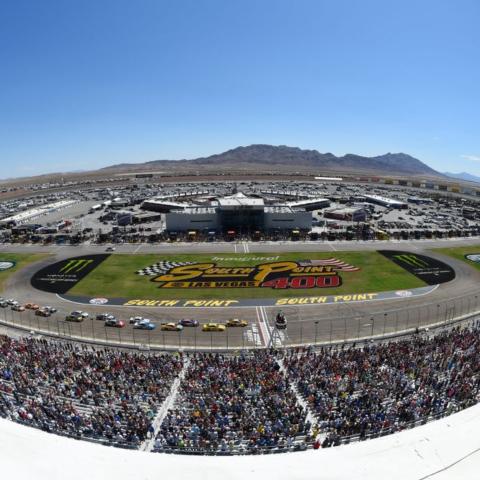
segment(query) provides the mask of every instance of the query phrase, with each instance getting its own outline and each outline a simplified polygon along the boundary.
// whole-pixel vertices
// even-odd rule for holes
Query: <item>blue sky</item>
[[[60,0],[0,1],[0,178],[49,172],[90,169],[121,162],[138,162],[160,159],[192,158],[254,143],[283,144],[338,154],[351,153],[370,155],[402,151],[417,157],[439,170],[466,171],[480,175],[480,35],[479,31],[480,3],[476,0],[168,0]]]

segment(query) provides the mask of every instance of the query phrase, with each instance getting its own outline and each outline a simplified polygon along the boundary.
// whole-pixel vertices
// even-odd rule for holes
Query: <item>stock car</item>
[[[6,308],[8,307],[8,303],[5,299],[1,299],[0,302],[0,307],[2,308]]]
[[[150,321],[150,320],[145,318],[141,316],[133,316],[135,317],[130,317],[129,322],[131,324],[135,324],[141,322],[145,320]]]
[[[44,306],[43,309],[46,310],[47,310],[52,314],[57,312],[57,309],[53,307],[49,306]]]
[[[83,322],[84,318],[81,313],[83,312],[73,311],[75,312],[72,312],[65,317],[65,321],[76,322]]]
[[[113,314],[107,313],[100,313],[96,315],[96,320],[104,321],[111,320],[116,320],[116,318]]]
[[[25,311],[25,307],[21,305],[17,302],[16,302],[11,305],[11,310],[14,311],[21,312]]]
[[[156,324],[147,319],[142,319],[142,320],[133,324],[133,328],[135,329],[146,330],[153,330],[156,328]]]
[[[227,320],[226,325],[228,327],[245,327],[248,325],[248,321],[235,318],[234,318]]]
[[[227,329],[226,328],[225,324],[215,323],[207,323],[202,325],[202,331],[207,332],[223,332]]]
[[[40,308],[35,311],[35,315],[38,316],[46,317],[50,317],[52,313],[50,309],[47,307],[44,307]]]
[[[110,316],[113,318],[107,318],[105,321],[105,327],[109,327],[122,328],[125,326],[125,322],[121,320],[119,320],[113,316]]]
[[[163,331],[179,331],[183,330],[183,325],[174,323],[175,322],[171,322],[167,323],[161,323],[160,325],[160,329]]]
[[[195,327],[199,326],[199,324],[198,320],[186,318],[179,320],[178,324],[184,327]]]
[[[40,308],[38,304],[32,303],[27,303],[24,305],[25,309],[34,310],[38,310]]]

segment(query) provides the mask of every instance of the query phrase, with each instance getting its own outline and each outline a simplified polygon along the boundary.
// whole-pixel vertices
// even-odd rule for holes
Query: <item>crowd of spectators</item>
[[[289,381],[295,383],[301,396],[306,400],[317,421],[316,430],[321,433],[324,447],[338,444],[351,436],[357,436],[361,439],[401,430],[416,422],[447,415],[473,405],[480,400],[480,341],[478,328],[455,329],[430,338],[419,336],[403,341],[369,345],[362,348],[353,347],[337,350],[327,349],[303,352],[288,350],[283,359]]]
[[[472,406],[480,400],[480,325],[469,328],[456,328],[431,336],[419,334],[405,340],[337,348],[312,349],[258,350],[231,355],[215,353],[169,354],[137,353],[93,348],[82,345],[31,338],[15,339],[0,336],[0,416],[48,431],[125,447],[136,448],[151,443],[154,451],[217,454],[258,453],[337,445],[353,438],[362,439],[394,432]]]
[[[84,346],[28,338],[17,340],[0,336],[0,415],[48,431],[125,446],[136,447],[148,436],[156,411],[168,395],[174,379],[182,367],[182,357],[167,355],[148,355],[110,350],[97,350]]]
[[[228,453],[245,451],[252,453],[274,448],[293,448],[295,444],[305,445],[305,438],[311,427],[306,419],[307,413],[298,403],[296,395],[291,389],[276,360],[275,356],[266,350],[240,354],[234,357],[217,354],[197,354],[192,357],[187,373],[181,385],[175,407],[167,413],[155,442],[155,451],[180,450],[223,453]]]

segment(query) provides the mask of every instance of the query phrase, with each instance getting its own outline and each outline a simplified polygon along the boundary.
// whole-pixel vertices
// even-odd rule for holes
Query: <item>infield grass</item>
[[[367,293],[414,288],[425,286],[424,282],[395,264],[377,252],[335,252],[334,254],[326,252],[303,252],[305,253],[265,254],[256,253],[244,254],[194,254],[174,255],[146,254],[142,255],[120,254],[113,254],[91,273],[72,288],[68,293],[73,295],[98,296],[111,298],[120,297],[134,299],[227,299],[287,297],[300,296],[335,295],[355,293]],[[220,267],[253,266],[268,261],[263,258],[272,258],[276,261],[292,261],[335,258],[346,262],[361,269],[354,272],[339,272],[343,282],[340,287],[298,289],[246,288],[171,288],[165,289],[159,288],[159,284],[151,281],[152,277],[137,275],[136,271],[150,266],[160,261],[208,263],[215,263]],[[261,257],[263,260],[242,261],[243,258]],[[215,256],[226,260],[214,260]]]
[[[7,270],[0,271],[0,292],[2,292],[4,288],[5,284],[9,277],[17,271],[32,263],[46,258],[49,254],[24,254],[10,253],[0,252],[0,262],[4,261],[11,262],[15,262],[15,266]]]
[[[474,254],[480,254],[480,245],[475,246],[457,247],[450,248],[446,248],[434,249],[432,251],[438,252],[464,262],[477,269],[480,270],[480,263],[469,260],[464,256]]]

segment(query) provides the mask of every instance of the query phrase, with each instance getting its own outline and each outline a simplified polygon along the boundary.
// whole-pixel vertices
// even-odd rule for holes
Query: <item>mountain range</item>
[[[466,172],[454,173],[448,172],[444,172],[443,174],[449,177],[454,178],[461,180],[472,182],[480,183],[480,177]]]
[[[214,155],[187,160],[156,160],[143,163],[128,163],[113,165],[101,170],[151,170],[159,168],[184,168],[213,167],[242,168],[270,170],[274,167],[282,167],[283,172],[287,168],[291,170],[314,170],[319,173],[323,171],[334,172],[351,172],[396,175],[418,175],[430,177],[443,177],[443,175],[419,160],[404,153],[389,153],[379,156],[369,157],[353,154],[347,154],[343,156],[337,156],[331,153],[321,153],[316,150],[306,150],[295,147],[257,144],[248,146],[242,146]]]

